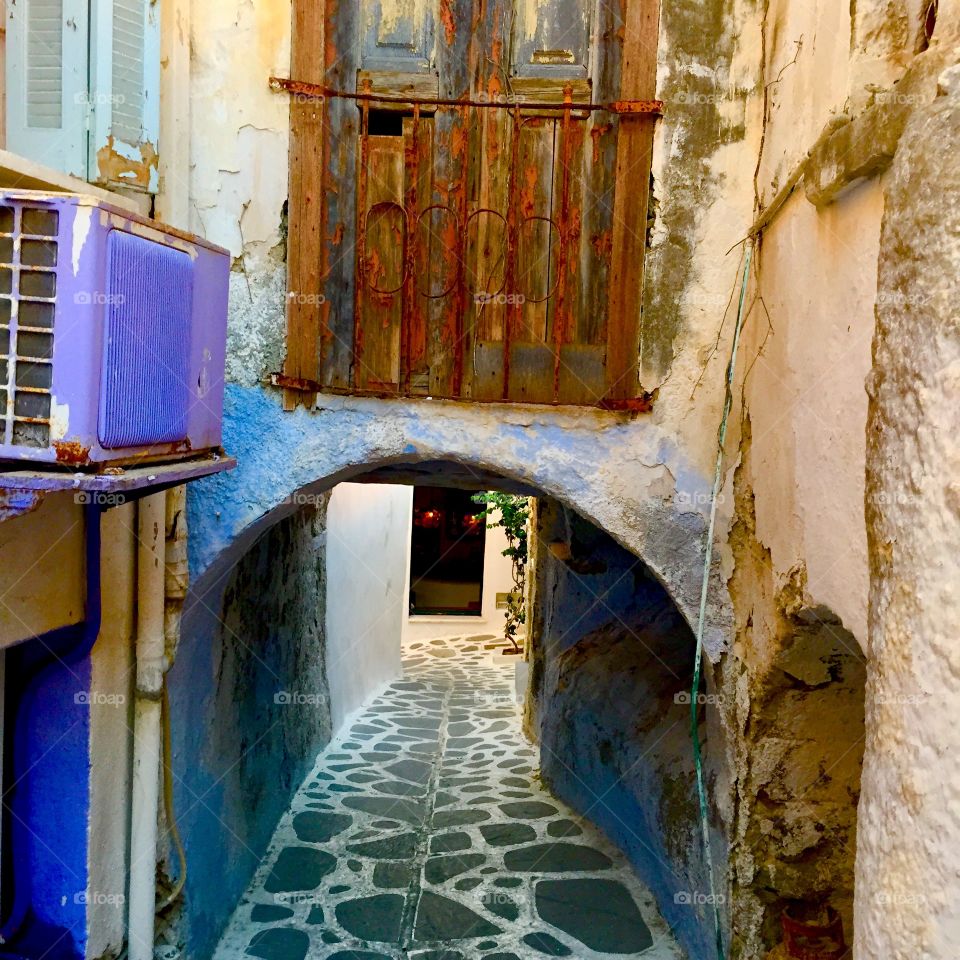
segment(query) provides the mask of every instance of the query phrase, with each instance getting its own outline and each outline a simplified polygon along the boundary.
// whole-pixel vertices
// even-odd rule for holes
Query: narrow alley
[[[503,642],[489,635],[414,641],[404,649],[404,679],[390,684],[322,753],[277,830],[268,853],[217,950],[214,960],[230,960],[245,955],[271,960],[382,960],[407,957],[421,960],[531,960],[546,956],[601,960],[612,957],[678,960],[683,956],[659,914],[653,899],[620,853],[588,820],[575,814],[541,787],[537,779],[538,754],[520,732],[512,658],[502,656]]]
[[[916,960],[958,960],[960,924],[960,0],[0,0],[0,960]]]

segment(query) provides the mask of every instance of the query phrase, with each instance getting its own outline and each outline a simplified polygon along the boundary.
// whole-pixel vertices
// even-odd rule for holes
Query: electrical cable
[[[696,649],[691,701],[691,733],[693,744],[702,838],[714,913],[717,959],[724,960],[723,931],[719,899],[717,895],[709,826],[709,811],[703,767],[699,723],[699,690],[701,681],[705,625],[712,564],[718,499],[722,487],[725,443],[734,394],[734,381],[739,344],[745,318],[746,300],[749,284],[753,253],[753,240],[748,240],[741,285],[737,321],[733,337],[731,356],[727,370],[724,409],[718,435],[718,453],[710,506],[710,514],[705,551],[703,575],[696,639]]]
[[[161,701],[162,733],[163,794],[165,815],[173,844],[176,850],[180,868],[177,881],[170,893],[157,906],[156,913],[161,913],[176,901],[184,887],[187,875],[187,864],[185,851],[176,821],[174,805],[170,711],[169,697],[165,679],[164,681]]]

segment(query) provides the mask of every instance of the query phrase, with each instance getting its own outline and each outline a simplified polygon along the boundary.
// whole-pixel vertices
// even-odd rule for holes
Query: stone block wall
[[[331,725],[325,651],[325,533],[327,497],[322,497],[271,527],[226,574],[190,599],[184,615],[181,647],[169,680],[173,726],[177,813],[189,864],[186,916],[190,924],[181,932],[189,957],[209,957],[233,908],[257,867],[276,825],[311,766],[319,749],[329,741]]]
[[[690,729],[690,697],[695,637],[659,583],[655,581],[643,563],[594,526],[552,500],[542,498],[537,501],[533,602],[537,606],[530,637],[530,690],[526,719],[528,732],[540,740],[543,779],[556,794],[599,825],[626,854],[657,899],[661,911],[691,956],[710,956],[714,940],[713,904],[703,861]],[[720,879],[725,855],[718,810],[714,810],[716,853]],[[703,730],[708,752],[714,747]]]

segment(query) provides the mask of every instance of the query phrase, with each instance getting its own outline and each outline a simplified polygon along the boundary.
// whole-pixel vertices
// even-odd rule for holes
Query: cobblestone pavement
[[[503,657],[486,636],[416,642],[404,651],[404,680],[394,682],[324,750],[276,831],[270,849],[218,948],[216,960],[249,956],[271,960],[399,960],[532,960],[547,957],[603,958],[644,956],[645,960],[681,960],[682,956],[649,895],[624,859],[597,831],[545,791],[536,778],[537,753],[522,736],[513,689],[514,658]]]

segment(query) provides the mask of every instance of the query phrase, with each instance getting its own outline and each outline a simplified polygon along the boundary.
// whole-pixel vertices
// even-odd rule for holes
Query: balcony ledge
[[[0,475],[0,520],[36,509],[44,495],[65,492],[74,492],[78,503],[96,505],[106,509],[195,480],[234,469],[238,464],[234,458],[223,454],[213,453],[192,459],[126,468],[114,468],[111,472],[85,473],[47,469],[21,469],[8,464]]]
[[[107,190],[76,177],[68,175],[7,150],[0,150],[0,189],[31,189],[84,194],[109,203],[124,210],[150,218],[152,211],[152,197],[147,194],[135,194],[130,191],[117,191]]]

